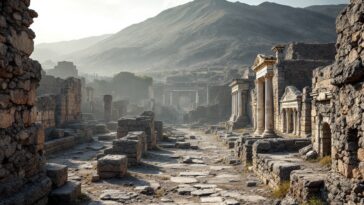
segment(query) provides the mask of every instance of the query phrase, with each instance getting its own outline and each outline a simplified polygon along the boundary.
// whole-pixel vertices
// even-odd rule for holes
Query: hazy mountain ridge
[[[102,70],[108,72],[118,72],[122,70],[137,71],[173,69],[192,69],[204,67],[239,67],[243,64],[250,64],[257,52],[268,52],[273,44],[293,41],[316,42],[334,42],[336,38],[335,29],[335,19],[332,14],[334,9],[325,10],[325,6],[312,7],[301,9],[267,2],[257,6],[252,6],[238,2],[233,3],[222,0],[195,0],[195,1],[164,11],[155,17],[129,27],[80,51],[75,52],[65,57],[66,59],[73,60],[85,71],[95,71]]]
[[[306,9],[319,13],[324,14],[333,18],[336,18],[340,12],[344,9],[346,5],[344,4],[340,4],[338,5],[323,5],[325,6],[320,5],[307,7],[304,9]]]

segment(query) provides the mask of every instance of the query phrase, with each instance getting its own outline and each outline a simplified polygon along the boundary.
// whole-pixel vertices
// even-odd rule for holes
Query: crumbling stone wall
[[[65,80],[51,76],[44,76],[40,84],[40,89],[38,90],[37,109],[37,122],[41,123],[45,123],[45,128],[54,127],[61,127],[69,123],[80,121],[81,119],[82,83],[80,79],[74,78],[69,78]]]
[[[29,27],[33,22],[33,18],[37,17],[37,13],[29,8],[30,0],[2,0],[0,3],[0,83],[1,87],[0,102],[0,200],[1,205],[20,204],[24,205],[37,204],[47,204],[47,195],[51,187],[51,182],[46,176],[43,170],[44,162],[44,133],[41,125],[36,124],[36,111],[35,107],[36,101],[36,89],[41,78],[41,67],[39,63],[30,59],[29,57],[33,51],[33,41],[35,34]]]
[[[334,64],[315,73],[315,79],[320,79],[322,72],[329,76],[325,86],[330,88],[327,95],[323,92],[318,93],[317,99],[321,99],[325,96],[331,96],[326,102],[326,109],[323,109],[325,103],[316,103],[317,116],[327,115],[330,124],[332,168],[332,173],[329,175],[325,184],[328,191],[328,200],[332,203],[344,203],[355,204],[364,203],[363,189],[364,165],[364,117],[363,113],[364,109],[364,32],[364,2],[361,0],[351,0],[351,2],[337,19],[337,31],[338,35],[336,60]],[[323,85],[317,89],[324,89]]]
[[[55,118],[56,114],[57,98],[57,96],[55,95],[44,95],[46,96],[41,96],[37,98],[36,109],[37,107],[37,122],[41,123],[45,129],[53,127],[56,127],[56,122]]]
[[[292,43],[288,45],[285,57],[286,60],[300,60],[304,59],[317,60],[327,60],[332,61],[336,53],[336,51],[334,43],[320,44],[316,44],[296,43]]]
[[[284,118],[281,109],[280,101],[285,91],[288,86],[293,86],[298,90],[304,92],[303,89],[308,86],[312,85],[313,70],[321,66],[326,66],[330,64],[334,61],[335,52],[335,48],[334,44],[316,44],[294,43],[289,43],[284,56],[284,52],[277,53],[278,62],[273,69],[274,73],[273,80],[273,92],[274,114],[274,125],[277,132],[282,134],[283,128],[283,122]],[[307,103],[303,106],[305,102],[302,102],[302,110],[300,120],[301,136],[307,136],[307,130],[303,135],[302,129],[305,128],[305,129],[309,128],[308,124],[310,120],[307,114],[311,110]],[[304,117],[302,113],[306,113]]]

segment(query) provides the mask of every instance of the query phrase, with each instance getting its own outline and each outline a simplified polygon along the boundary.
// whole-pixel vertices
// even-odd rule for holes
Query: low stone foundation
[[[268,140],[259,140],[253,144],[253,170],[256,175],[266,184],[273,188],[277,188],[281,184],[290,180],[290,175],[292,171],[301,169],[301,166],[297,163],[299,159],[295,158],[291,153],[299,152],[298,150],[310,144],[310,140],[306,139],[270,139]],[[286,151],[284,153],[281,151]]]
[[[288,196],[293,198],[300,204],[307,202],[312,199],[314,199],[319,200],[324,202],[326,197],[325,196],[325,179],[327,175],[327,173],[320,173],[317,171],[309,170],[305,169],[307,170],[297,170],[292,172],[290,179],[290,188]]]

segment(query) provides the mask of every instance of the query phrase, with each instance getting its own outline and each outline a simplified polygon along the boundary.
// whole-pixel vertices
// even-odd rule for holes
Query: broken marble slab
[[[191,184],[196,183],[199,181],[195,178],[189,177],[171,177],[170,181],[177,183],[186,184]]]
[[[184,176],[191,177],[204,176],[208,176],[209,174],[209,172],[182,172],[178,175],[184,177]]]

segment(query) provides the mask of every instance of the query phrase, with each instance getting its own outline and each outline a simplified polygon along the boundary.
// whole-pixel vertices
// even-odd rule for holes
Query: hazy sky
[[[154,16],[166,9],[188,2],[192,0],[32,0],[32,8],[38,12],[39,16],[31,28],[37,33],[36,43],[60,41],[75,39],[103,34],[114,33],[132,24],[138,23],[146,19]],[[349,0],[270,0],[268,1],[299,7],[303,7],[311,5],[348,3]],[[238,0],[242,2],[255,5],[264,2],[264,0]],[[234,2],[237,0],[228,0]]]

